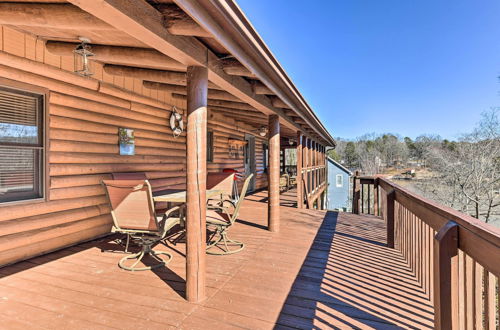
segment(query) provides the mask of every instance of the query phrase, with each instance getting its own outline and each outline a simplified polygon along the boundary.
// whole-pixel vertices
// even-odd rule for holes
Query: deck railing
[[[323,191],[326,186],[326,165],[318,165],[316,166],[302,167],[302,177],[304,182],[305,192],[305,196],[308,204],[312,204],[316,200]],[[311,209],[312,205],[308,205]]]
[[[422,288],[434,305],[436,329],[499,329],[500,308],[499,304],[500,294],[499,282],[500,270],[500,231],[476,219],[422,197],[384,178],[355,176],[353,187],[353,214],[371,214],[383,217],[386,222],[388,247],[398,249],[406,259],[409,265],[421,284]]]

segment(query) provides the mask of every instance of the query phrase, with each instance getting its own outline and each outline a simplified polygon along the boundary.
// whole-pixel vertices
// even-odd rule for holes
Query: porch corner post
[[[352,202],[352,213],[355,214],[359,214],[360,191],[360,182],[358,179],[359,172],[357,170],[353,178],[353,184],[352,195],[353,193]]]
[[[205,278],[206,274],[206,163],[207,110],[208,78],[208,71],[206,67],[191,66],[187,67],[187,180],[186,213],[186,299],[191,302],[199,302],[206,298],[205,288],[206,282]]]
[[[387,248],[395,248],[395,190],[387,191],[386,198],[385,208],[384,212],[386,220],[386,232]]]
[[[437,233],[434,240],[434,298],[435,320],[434,329],[458,329],[458,313],[458,225],[452,221],[448,221]]]
[[[276,115],[270,115],[269,118],[269,184],[268,213],[268,230],[272,232],[279,232],[280,212],[279,208],[280,200],[279,182],[280,172],[280,128],[279,117]]]
[[[303,154],[302,147],[303,147],[302,143],[303,137],[302,133],[299,130],[297,133],[297,152],[296,150],[297,158],[296,156],[297,161],[296,172],[297,194],[297,208],[301,209],[302,208],[304,207],[303,202],[304,199],[303,194],[302,168]]]

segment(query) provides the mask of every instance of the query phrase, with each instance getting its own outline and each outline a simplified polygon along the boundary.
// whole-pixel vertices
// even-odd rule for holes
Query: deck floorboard
[[[185,302],[185,247],[183,243],[159,245],[155,249],[171,251],[174,257],[168,268],[143,272],[128,272],[119,269],[116,264],[123,254],[108,251],[119,248],[110,237],[91,241],[5,267],[0,269],[0,319],[2,329],[40,328],[103,329],[172,328],[195,329],[227,329],[350,328],[373,329],[413,328],[424,329],[433,327],[433,310],[429,300],[405,260],[397,251],[385,248],[384,221],[375,217],[314,210],[296,209],[294,190],[282,194],[281,227],[279,234],[266,231],[267,201],[266,191],[248,196],[241,210],[241,217],[230,233],[232,237],[245,242],[247,246],[242,253],[228,256],[207,256],[207,299],[198,305]]]

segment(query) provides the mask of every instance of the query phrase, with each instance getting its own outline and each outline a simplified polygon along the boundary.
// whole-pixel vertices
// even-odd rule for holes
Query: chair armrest
[[[180,223],[184,218],[185,211],[185,207],[184,205],[180,205],[172,208],[166,211],[163,216],[162,223],[162,237],[172,228],[177,224],[181,224]],[[177,211],[179,212],[178,216],[173,216],[174,211],[175,212]]]
[[[182,218],[185,213],[185,205],[180,205],[173,207],[165,211],[164,216],[166,218],[171,217],[172,213],[179,211],[179,214]]]
[[[214,205],[207,205],[207,208],[211,210],[219,210],[228,213],[230,213],[229,210],[231,207],[235,210],[236,206],[231,200],[223,200],[219,202],[221,203],[220,204]],[[229,204],[228,206],[224,206],[224,204]]]

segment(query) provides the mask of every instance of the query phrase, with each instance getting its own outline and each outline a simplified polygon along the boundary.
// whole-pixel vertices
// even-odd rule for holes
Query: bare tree
[[[437,200],[487,222],[494,218],[500,216],[500,123],[498,117],[499,109],[494,109],[483,114],[482,118],[477,127],[472,133],[463,135],[457,143],[443,143],[439,146],[434,144],[426,149],[429,166],[434,170],[435,175],[432,179],[420,184],[419,189],[431,194]]]

